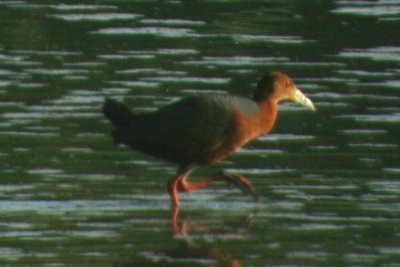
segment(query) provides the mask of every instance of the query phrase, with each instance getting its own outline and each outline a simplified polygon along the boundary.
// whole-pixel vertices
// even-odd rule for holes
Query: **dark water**
[[[0,1],[0,266],[83,266],[400,266],[400,158],[399,148],[400,104],[400,2],[391,0],[371,1],[79,1]],[[313,113],[293,104],[281,104],[279,120],[271,134],[257,140],[216,166],[200,170],[190,177],[194,180],[221,168],[245,174],[255,185],[261,198],[258,203],[233,188],[215,185],[183,196],[179,223],[186,235],[178,237],[170,233],[169,204],[165,185],[177,167],[115,145],[108,134],[112,128],[99,111],[104,97],[111,96],[141,110],[152,110],[187,95],[215,92],[226,92],[250,96],[258,78],[270,70],[281,70],[290,74],[299,86],[314,102],[318,110]]]

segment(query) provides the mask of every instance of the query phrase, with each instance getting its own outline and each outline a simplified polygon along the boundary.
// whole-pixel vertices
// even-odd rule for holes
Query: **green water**
[[[398,36],[400,7],[397,1],[89,1],[0,1],[0,266],[387,266],[400,266],[400,165],[399,140],[400,110],[400,40]],[[293,104],[285,103],[280,106],[279,119],[272,132],[252,143],[217,165],[196,171],[189,179],[195,181],[222,168],[245,175],[255,186],[260,197],[259,202],[243,195],[237,189],[215,184],[204,190],[181,195],[181,211],[178,223],[183,235],[174,235],[170,228],[170,202],[166,187],[168,181],[176,172],[176,166],[113,144],[109,134],[112,127],[100,112],[104,97],[113,97],[140,111],[151,111],[184,96],[195,94],[228,93],[250,96],[259,77],[273,69],[288,72],[303,92],[312,99],[318,110],[314,113]]]

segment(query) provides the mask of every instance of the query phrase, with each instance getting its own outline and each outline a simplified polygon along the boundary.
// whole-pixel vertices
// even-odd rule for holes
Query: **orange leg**
[[[239,188],[245,194],[250,194],[254,196],[252,197],[257,197],[254,187],[248,179],[243,176],[239,174],[235,174],[227,173],[222,171],[217,174],[213,176],[206,178],[196,182],[190,183],[187,182],[187,176],[183,176],[179,181],[179,189],[182,191],[187,192],[200,189],[206,187],[211,183],[217,181],[222,181],[227,184],[231,184]]]
[[[201,180],[196,182],[190,183],[187,182],[187,176],[191,171],[187,171],[185,172],[178,172],[178,174],[169,181],[168,188],[169,192],[172,206],[171,211],[171,228],[172,232],[176,235],[181,235],[185,233],[185,223],[181,230],[178,224],[179,210],[179,200],[178,191],[182,191],[187,192],[200,189],[205,187],[211,183],[215,181],[222,181],[228,184],[232,184],[242,190],[242,192],[246,194],[251,194],[255,198],[257,198],[254,188],[250,181],[241,175],[237,174],[230,174],[223,172],[223,171],[215,175]]]
[[[211,183],[217,180],[216,177],[209,177],[196,182],[191,183],[187,182],[187,176],[184,176],[179,182],[179,190],[183,191],[184,192],[188,192],[196,190],[203,188],[207,186]]]
[[[169,195],[170,193],[171,203],[173,208],[177,208],[179,206],[178,187],[180,183],[180,180],[184,178],[186,176],[180,175],[176,175],[178,176],[173,177],[169,183],[168,185]]]
[[[250,194],[256,198],[257,196],[254,187],[248,179],[243,176],[239,174],[232,174],[221,172],[215,175],[201,180],[196,182],[191,183],[187,182],[187,177],[188,173],[180,174],[172,178],[170,182],[168,187],[171,200],[172,207],[179,207],[179,202],[178,191],[182,191],[187,192],[200,189],[206,187],[211,183],[217,181],[223,181],[228,184],[232,184],[242,190],[242,192],[246,194]]]
[[[185,176],[181,175],[176,175],[178,176],[173,177],[169,183],[168,188],[171,200],[171,228],[172,232],[176,235],[180,235],[181,231],[179,229],[178,223],[179,211],[179,207],[178,186],[180,182],[180,180]]]

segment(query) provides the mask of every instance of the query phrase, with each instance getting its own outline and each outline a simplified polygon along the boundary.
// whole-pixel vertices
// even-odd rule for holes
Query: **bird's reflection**
[[[181,220],[180,216],[180,212],[179,207],[174,207],[174,205],[171,209],[170,218],[171,216],[171,230],[172,234],[176,237],[190,237],[190,230],[195,230],[193,231],[199,232],[203,234],[210,234],[210,235],[214,234],[211,228],[204,225],[197,223],[192,219],[187,218],[183,217]],[[236,227],[229,229],[230,233],[234,235],[240,235],[246,233],[251,227],[252,215],[248,215],[242,224]]]
[[[171,231],[174,236],[180,237],[184,237],[189,238],[189,233],[190,229],[194,229],[201,232],[205,234],[210,234],[210,232],[206,227],[199,224],[197,224],[193,221],[189,219],[183,219],[181,223],[179,221],[179,214],[180,212],[178,207],[174,206],[171,209]]]
[[[240,238],[251,228],[251,216],[246,217],[245,221],[234,227],[224,227],[224,229],[213,229],[213,227],[204,223],[199,223],[192,219],[186,218],[180,218],[180,212],[178,207],[173,207],[171,210],[171,234],[180,241],[179,255],[184,255],[192,257],[210,259],[215,266],[228,267],[235,267],[242,266],[241,262],[228,253],[224,251],[222,247],[212,242],[204,242],[205,239],[209,240],[213,237],[218,239],[218,236],[227,235],[233,238]],[[192,232],[194,236],[190,236]]]

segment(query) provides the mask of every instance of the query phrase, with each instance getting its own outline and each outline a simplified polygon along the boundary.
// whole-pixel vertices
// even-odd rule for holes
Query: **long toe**
[[[258,196],[253,185],[252,184],[248,179],[243,176],[239,174],[232,173],[228,173],[224,171],[222,171],[215,176],[219,178],[223,181],[229,184],[231,184],[235,186],[241,190],[245,195],[250,195],[256,200],[258,200]]]

